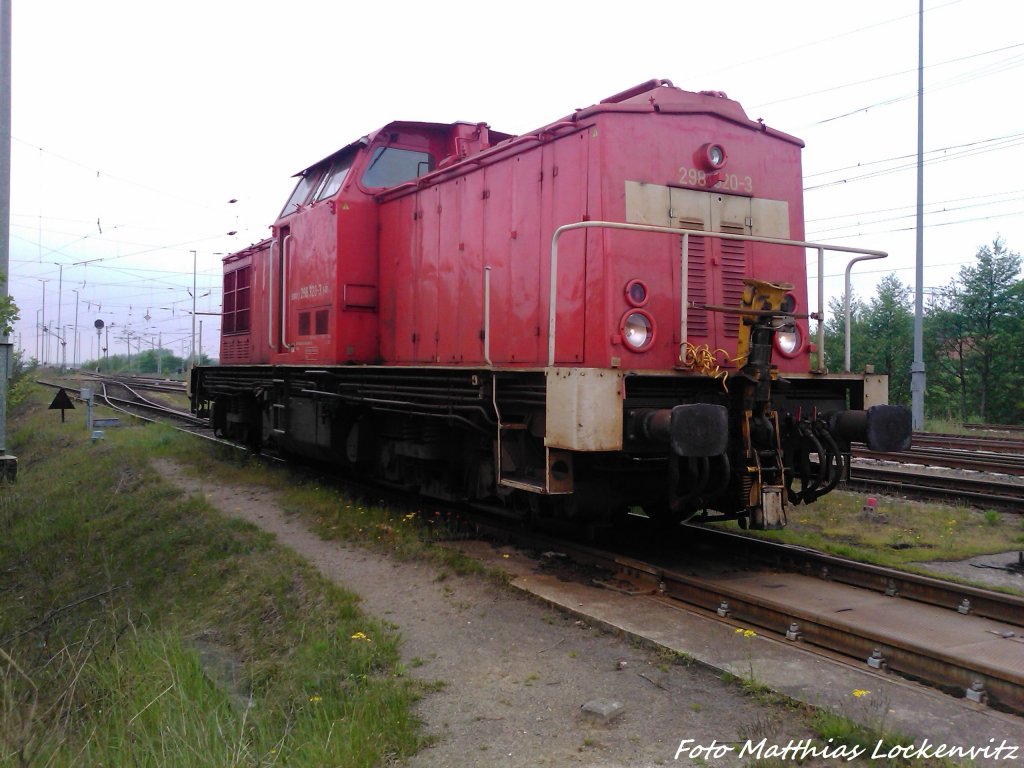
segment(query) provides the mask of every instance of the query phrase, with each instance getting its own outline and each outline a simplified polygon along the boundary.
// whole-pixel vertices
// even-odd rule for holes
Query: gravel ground
[[[445,684],[441,691],[424,696],[417,713],[435,742],[407,762],[414,767],[555,766],[752,765],[732,752],[719,759],[676,753],[683,738],[705,746],[715,741],[738,748],[749,739],[777,745],[812,737],[799,712],[749,696],[702,666],[690,665],[589,625],[480,577],[439,576],[438,567],[418,562],[397,562],[379,553],[322,540],[298,518],[283,513],[271,492],[216,483],[194,476],[170,462],[154,464],[162,477],[189,493],[199,494],[226,514],[239,516],[278,536],[279,541],[304,556],[328,578],[361,595],[364,611],[395,624],[403,639],[403,657],[411,675]],[[622,704],[621,714],[607,721],[581,709],[595,700]],[[800,761],[803,766],[849,764],[844,758]]]
[[[977,556],[966,560],[953,562],[943,561],[929,561],[915,564],[939,575],[952,576],[962,580],[993,587],[1010,589],[1024,594],[1024,564],[1021,552],[1016,550],[1001,553]]]

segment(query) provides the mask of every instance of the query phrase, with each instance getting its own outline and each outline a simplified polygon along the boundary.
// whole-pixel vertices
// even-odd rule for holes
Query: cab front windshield
[[[327,199],[337,194],[349,172],[355,155],[353,150],[336,155],[301,173],[299,181],[281,213],[282,218],[292,214],[304,205],[317,201]]]

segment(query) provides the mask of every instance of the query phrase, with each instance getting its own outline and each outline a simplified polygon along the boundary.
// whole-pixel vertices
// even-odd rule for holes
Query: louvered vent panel
[[[708,288],[706,258],[706,241],[704,237],[690,236],[689,241],[688,264],[688,298],[691,303],[702,307],[708,303]],[[708,333],[708,312],[701,308],[690,307],[687,313],[687,335],[707,337]]]
[[[740,307],[744,290],[743,280],[746,276],[747,254],[746,241],[721,240],[722,288],[723,305],[727,307]],[[723,318],[723,324],[726,336],[732,338],[737,338],[740,319],[738,315],[726,314]],[[735,234],[744,234],[743,230],[737,230]],[[730,231],[724,227],[723,231]]]
[[[224,337],[222,345],[221,356],[223,362],[240,361],[247,359],[249,337],[247,335],[240,337]]]

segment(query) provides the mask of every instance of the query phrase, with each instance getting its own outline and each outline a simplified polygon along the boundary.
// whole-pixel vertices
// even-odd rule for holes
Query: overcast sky
[[[123,328],[183,352],[191,330],[192,250],[198,259],[198,312],[219,312],[221,256],[265,237],[292,186],[291,174],[391,120],[482,121],[503,132],[524,133],[649,78],[667,78],[686,90],[722,90],[742,104],[751,118],[803,138],[807,239],[889,251],[889,261],[858,265],[855,292],[869,298],[878,279],[893,270],[905,284],[914,284],[917,122],[917,0],[864,0],[856,5],[800,0],[774,2],[654,0],[608,3],[522,0],[504,4],[348,3],[339,1],[187,0],[161,4],[128,0],[13,0],[13,116],[10,290],[22,312],[13,340],[34,357],[44,294],[46,322],[63,326],[78,320],[82,359],[94,356],[96,318],[112,325],[111,352],[124,353]],[[925,0],[925,287],[943,286],[986,244],[1001,235],[1011,250],[1024,251],[1024,76],[1024,5],[1017,0]],[[836,255],[826,263],[827,296],[840,296],[845,259]],[[203,314],[203,351],[217,354],[218,318]]]

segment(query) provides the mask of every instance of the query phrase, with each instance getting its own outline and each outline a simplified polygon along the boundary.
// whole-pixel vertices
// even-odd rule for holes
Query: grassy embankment
[[[328,765],[365,766],[415,751],[422,740],[410,709],[423,687],[403,676],[394,631],[360,612],[356,596],[339,589],[254,527],[225,517],[160,480],[147,463],[149,455],[187,456],[211,466],[218,449],[199,447],[195,440],[158,427],[109,429],[104,441],[91,445],[78,409],[62,425],[56,411],[45,410],[54,393],[30,387],[13,392],[7,445],[19,459],[18,483],[0,488],[0,765]],[[258,470],[235,467],[243,475]]]

